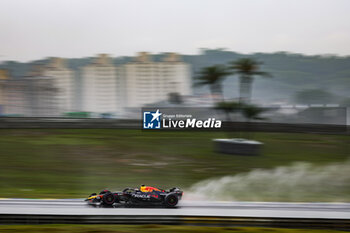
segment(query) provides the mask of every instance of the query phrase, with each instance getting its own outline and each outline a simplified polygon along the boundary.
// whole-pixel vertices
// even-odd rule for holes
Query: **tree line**
[[[227,120],[231,120],[230,114],[236,112],[241,112],[244,117],[249,121],[253,119],[263,119],[258,116],[263,112],[263,109],[251,104],[252,92],[252,87],[255,77],[272,77],[272,75],[261,70],[260,66],[262,63],[250,58],[242,58],[225,65],[215,65],[202,68],[197,74],[195,78],[195,85],[203,86],[204,85],[209,87],[215,106],[215,108],[222,110],[226,115]],[[224,98],[222,84],[226,77],[236,78],[238,76],[239,80],[239,96],[238,101],[225,101]]]

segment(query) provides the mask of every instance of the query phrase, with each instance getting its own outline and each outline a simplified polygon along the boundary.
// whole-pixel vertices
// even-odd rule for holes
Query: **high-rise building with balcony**
[[[123,107],[141,107],[147,104],[153,103],[168,99],[170,93],[176,93],[180,95],[191,95],[191,76],[190,65],[183,62],[178,54],[172,53],[168,53],[161,61],[155,62],[149,54],[145,52],[140,52],[134,61],[123,65],[118,68],[118,77],[124,87],[123,100]]]
[[[0,69],[0,115],[4,114],[5,96],[5,83],[7,79],[8,81],[9,76],[8,71],[3,69]]]
[[[109,113],[113,114],[118,113],[120,107],[117,96],[118,92],[118,84],[117,79],[116,68],[113,63],[111,58],[105,54],[101,54],[90,64],[82,68],[81,73],[81,86],[82,84],[81,93],[82,111],[97,113]]]
[[[4,84],[5,90],[5,95],[4,114],[9,115],[23,116],[38,117],[50,117],[57,116],[61,114],[59,107],[58,109],[59,102],[57,97],[58,89],[54,86],[55,82],[54,78],[50,77],[31,76],[21,77],[22,78],[10,79],[6,80]]]
[[[58,111],[62,114],[66,112],[74,111],[74,100],[75,102],[74,94],[75,90],[74,81],[74,72],[66,66],[64,59],[60,58],[52,58],[49,63],[42,71],[42,76],[48,77],[52,78],[53,85],[57,90],[56,96],[57,100],[57,105]]]

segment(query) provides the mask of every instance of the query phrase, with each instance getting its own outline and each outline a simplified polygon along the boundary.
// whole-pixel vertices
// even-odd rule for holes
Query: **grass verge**
[[[263,156],[241,156],[220,154],[213,152],[212,138],[228,137],[222,132],[184,132],[158,131],[146,132],[139,130],[93,129],[3,129],[0,132],[0,189],[1,197],[60,198],[84,197],[91,193],[107,187],[113,190],[117,190],[131,186],[138,186],[142,183],[167,188],[177,186],[186,188],[199,181],[209,178],[236,174],[250,171],[257,168],[267,169],[282,166],[289,165],[294,162],[303,161],[318,165],[323,165],[332,162],[339,162],[347,160],[349,153],[349,136],[339,135],[296,134],[280,133],[254,133],[254,139],[265,143]]]
[[[24,233],[44,233],[48,232],[57,233],[123,233],[142,232],[146,233],[150,232],[154,233],[159,232],[180,233],[184,232],[193,233],[201,232],[202,233],[207,233],[214,232],[218,233],[235,232],[239,233],[243,232],[250,233],[259,233],[263,232],[278,233],[302,233],[306,232],[311,233],[334,233],[342,231],[330,230],[290,229],[274,228],[241,227],[212,227],[190,226],[180,226],[158,225],[2,225],[0,228],[0,232],[5,233],[15,232]]]

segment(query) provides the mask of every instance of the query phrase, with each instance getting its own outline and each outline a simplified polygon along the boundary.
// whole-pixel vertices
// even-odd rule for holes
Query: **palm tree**
[[[242,107],[243,106],[239,103],[234,101],[224,102],[224,101],[216,104],[215,108],[224,112],[226,116],[226,121],[230,122],[232,121],[231,114],[236,113],[241,111]],[[236,136],[240,137],[239,136],[240,134],[236,129],[236,128],[234,124],[230,125],[232,126],[228,126],[227,131],[228,138],[232,138]]]
[[[242,108],[242,115],[244,116],[246,120],[246,124],[247,138],[251,138],[252,130],[250,122],[252,120],[262,120],[266,119],[260,116],[266,110],[257,106],[249,104],[244,104],[244,105]]]
[[[220,102],[215,106],[215,110],[216,109],[220,110],[224,112],[226,116],[226,120],[229,121],[231,121],[231,117],[230,115],[231,113],[235,113],[240,111],[242,106],[241,104],[237,102],[232,101],[230,102]]]
[[[209,85],[209,86],[212,96],[216,95],[220,95],[222,100],[223,100],[222,82],[226,76],[230,75],[231,74],[228,69],[224,66],[220,65],[215,65],[213,66],[205,67],[201,69],[196,78],[198,82],[194,85]],[[216,102],[214,98],[213,100]]]
[[[265,118],[260,117],[261,113],[262,113],[266,110],[257,106],[249,104],[250,105],[244,105],[242,109],[242,115],[246,118],[247,122],[250,122],[252,120],[262,120]]]
[[[270,74],[259,70],[259,65],[263,64],[252,59],[247,58],[243,58],[236,61],[232,62],[230,67],[233,71],[233,74],[235,74],[239,75],[239,80],[240,84],[239,91],[239,102],[242,103],[250,103],[251,98],[252,94],[252,85],[254,78],[254,76],[271,77],[271,75]]]

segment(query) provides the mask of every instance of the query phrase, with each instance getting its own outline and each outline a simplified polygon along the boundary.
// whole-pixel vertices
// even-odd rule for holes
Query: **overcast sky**
[[[0,61],[9,60],[29,61],[53,56],[66,57],[81,57],[92,56],[99,53],[108,53],[114,56],[134,55],[137,51],[148,51],[153,53],[173,51],[188,54],[199,54],[199,48],[223,48],[244,53],[286,51],[309,54],[329,54],[350,55],[350,0],[204,0],[0,0]]]

